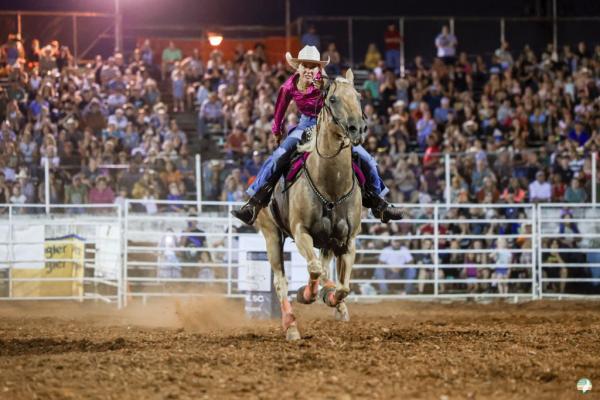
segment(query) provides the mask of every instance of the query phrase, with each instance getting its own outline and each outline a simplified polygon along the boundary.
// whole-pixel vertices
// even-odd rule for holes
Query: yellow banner
[[[46,278],[83,278],[84,274],[84,255],[85,245],[78,237],[66,237],[66,238],[57,239],[61,242],[55,243],[51,240],[45,241],[44,248],[46,262],[44,268],[40,269],[13,269],[11,272],[13,279],[26,278],[33,279],[41,279],[37,281],[17,282],[12,281],[12,297],[40,297],[79,296],[83,296],[83,285],[81,281],[42,281]],[[71,260],[69,261],[47,261],[49,260]]]

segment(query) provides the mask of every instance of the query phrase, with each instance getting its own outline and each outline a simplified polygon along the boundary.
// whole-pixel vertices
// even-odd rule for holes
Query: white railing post
[[[405,48],[404,41],[405,43],[404,34],[404,18],[400,18],[399,21],[400,45],[399,43],[400,59],[400,76],[403,77],[405,76]]]
[[[353,47],[354,43],[353,38],[353,22],[352,17],[349,17],[347,22],[348,34],[349,57],[351,67],[354,68],[354,51]]]
[[[537,253],[537,223],[537,210],[535,206],[532,206],[531,211],[532,212],[531,219],[531,239],[530,237],[531,247],[530,251],[531,253],[531,263],[532,261],[531,270],[531,289],[532,299],[537,299],[536,286],[536,277]],[[521,252],[521,257],[523,254]]]
[[[435,203],[434,208],[434,296],[438,298],[439,292],[439,205]]]
[[[538,268],[537,273],[538,281],[537,279],[538,291],[537,296],[539,299],[543,299],[543,267],[542,269],[543,260],[542,245],[543,241],[542,239],[543,211],[542,207],[539,203],[537,206],[534,206],[537,213],[537,219],[536,217],[537,227],[537,241],[536,245],[537,251],[537,264]]]
[[[50,213],[50,188],[49,167],[49,160],[48,156],[45,156],[44,174],[45,180],[45,211],[47,215]]]
[[[449,29],[451,34],[454,35],[455,33],[455,20],[452,16],[449,21]]]
[[[9,223],[8,246],[8,275],[7,279],[9,295],[7,296],[12,299],[12,272],[14,265],[14,256],[13,235],[14,237],[13,209],[11,205],[8,206],[9,218]]]
[[[450,154],[446,153],[444,157],[445,171],[445,195],[446,205],[450,205],[451,201],[451,163]]]
[[[201,180],[202,182],[201,159],[201,155],[196,153],[195,161],[196,183],[196,192],[197,212],[199,215],[202,211],[202,187]]]
[[[123,211],[120,204],[117,204],[118,219],[119,235],[119,248],[121,252],[121,257],[118,258],[121,260],[121,270],[118,271],[117,278],[117,304],[119,310],[123,307],[123,278],[124,278],[122,270],[126,265],[123,258]]]
[[[505,27],[505,20],[506,19],[502,18],[500,20],[500,44],[501,44],[506,40]]]
[[[228,253],[227,251],[228,256],[227,269],[228,269],[227,274],[227,295],[231,297],[232,287],[232,258],[233,250],[232,252],[233,242],[233,235],[232,231],[233,227],[231,211],[232,211],[232,206],[230,202],[227,206],[228,226]]]
[[[591,192],[592,203],[594,207],[596,206],[597,198],[597,163],[598,153],[593,151],[592,156],[592,190],[591,188],[592,194]]]
[[[127,306],[128,302],[128,232],[129,212],[130,200],[126,198],[125,202],[124,213],[124,220],[123,224],[124,228],[121,236],[122,240],[123,257],[122,270],[120,273],[122,274],[122,298],[123,296],[122,303],[123,307]]]

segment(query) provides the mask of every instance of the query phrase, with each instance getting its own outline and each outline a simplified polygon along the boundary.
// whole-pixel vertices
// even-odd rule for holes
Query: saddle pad
[[[302,168],[310,153],[306,152],[301,156],[294,160],[290,169],[286,177],[286,182],[292,182],[296,177]],[[362,171],[357,164],[353,160],[352,164],[353,170],[358,180],[360,186],[364,186],[365,182],[366,182],[366,178]]]

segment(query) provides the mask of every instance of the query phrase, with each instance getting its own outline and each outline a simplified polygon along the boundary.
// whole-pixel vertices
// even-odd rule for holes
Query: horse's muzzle
[[[366,130],[366,126],[365,122],[360,124],[350,124],[348,127],[348,136],[353,146],[355,146],[360,145],[363,141],[363,133],[365,133],[367,129]]]

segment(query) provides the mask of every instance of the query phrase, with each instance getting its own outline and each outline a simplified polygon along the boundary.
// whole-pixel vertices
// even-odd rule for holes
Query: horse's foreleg
[[[355,246],[353,241],[348,247],[348,252],[338,257],[336,265],[337,269],[337,279],[338,281],[335,289],[324,288],[323,293],[323,299],[326,304],[332,307],[336,307],[335,319],[346,321],[350,320],[347,308],[344,302],[350,291],[349,283],[351,273],[355,258]]]
[[[320,282],[321,286],[335,286],[335,283],[331,279],[329,275],[329,269],[333,255],[332,251],[326,250],[321,250],[320,254],[320,258],[322,267],[322,273],[320,278]]]
[[[306,304],[314,302],[317,296],[318,292],[319,279],[323,273],[321,260],[315,254],[313,246],[313,240],[306,228],[304,228],[301,224],[297,224],[294,233],[294,239],[299,252],[307,261],[308,266],[309,278],[308,285],[301,287],[298,293],[298,300],[301,302]]]
[[[261,229],[266,241],[268,258],[274,274],[274,286],[280,303],[282,316],[282,327],[288,340],[296,340],[300,339],[300,334],[298,330],[295,316],[293,312],[291,304],[288,298],[288,283],[285,274],[283,259],[283,238],[275,225],[263,222]]]

